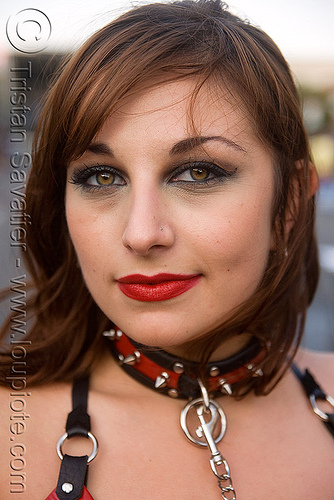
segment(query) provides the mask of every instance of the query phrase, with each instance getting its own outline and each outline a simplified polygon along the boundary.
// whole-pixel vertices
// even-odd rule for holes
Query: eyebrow
[[[184,139],[174,144],[169,153],[170,156],[174,156],[188,152],[205,143],[211,141],[218,141],[223,143],[229,147],[242,152],[246,153],[246,150],[241,146],[235,142],[222,136],[196,136]],[[92,152],[93,154],[109,156],[110,157],[114,157],[114,154],[111,148],[105,143],[96,142],[98,143],[91,143],[86,151]]]
[[[174,145],[170,151],[170,155],[172,156],[188,152],[205,143],[209,141],[218,141],[223,143],[227,146],[242,152],[246,153],[246,150],[241,146],[233,141],[222,136],[196,136],[194,137],[187,138],[178,142]]]
[[[86,151],[89,151],[95,154],[112,156],[113,157],[114,156],[113,152],[109,146],[105,143],[91,143],[88,147]]]

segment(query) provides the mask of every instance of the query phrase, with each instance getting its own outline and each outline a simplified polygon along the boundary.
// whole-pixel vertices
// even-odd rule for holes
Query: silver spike
[[[256,366],[252,363],[250,364],[248,364],[247,367],[248,370],[253,372],[252,375],[252,377],[259,377],[263,376],[263,372],[261,368],[256,368]]]
[[[167,383],[169,379],[169,375],[165,372],[162,372],[156,379],[155,383],[155,387],[156,389],[160,389],[166,387]]]
[[[124,358],[123,363],[129,365],[133,366],[134,365],[140,361],[140,352],[138,351],[134,351],[134,353],[130,354]]]
[[[179,362],[175,362],[173,366],[173,371],[178,374],[182,374],[184,371],[184,367],[183,363]]]
[[[220,388],[220,391],[229,395],[232,395],[232,390],[231,385],[227,383],[225,379],[222,378],[218,380]]]
[[[259,368],[255,370],[253,376],[254,377],[261,377],[265,374],[263,374],[263,370],[260,368]]]

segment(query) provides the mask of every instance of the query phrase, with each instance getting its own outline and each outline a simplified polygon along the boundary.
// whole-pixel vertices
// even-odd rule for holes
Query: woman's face
[[[259,284],[266,268],[271,242],[271,220],[274,184],[273,160],[269,152],[257,137],[247,117],[236,104],[229,103],[207,86],[202,88],[193,113],[196,135],[189,126],[189,97],[194,87],[193,80],[184,80],[159,86],[128,99],[124,105],[108,119],[85,153],[69,165],[66,195],[66,213],[69,230],[88,289],[99,307],[116,325],[138,342],[167,348],[177,346],[219,326],[229,312],[251,296]]]

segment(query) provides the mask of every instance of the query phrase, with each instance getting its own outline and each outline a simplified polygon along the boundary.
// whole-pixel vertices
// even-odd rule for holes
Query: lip
[[[201,277],[201,275],[197,274],[188,275],[161,273],[153,276],[147,276],[139,274],[129,275],[118,279],[117,282],[119,288],[123,294],[132,299],[144,302],[152,302],[168,300],[178,296],[193,288],[197,284]]]

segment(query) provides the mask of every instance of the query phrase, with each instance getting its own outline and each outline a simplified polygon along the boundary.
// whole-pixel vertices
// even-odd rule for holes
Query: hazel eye
[[[171,181],[175,183],[187,183],[189,184],[194,183],[203,184],[228,177],[229,173],[222,168],[214,164],[202,161],[200,162],[193,162],[192,164],[179,167],[174,173]]]
[[[115,175],[111,172],[105,172],[107,171],[96,174],[89,179],[88,178],[88,184],[94,184],[93,182],[89,182],[89,181],[95,177],[97,184],[101,185],[102,186],[109,186],[113,184],[115,180]]]
[[[100,168],[94,172],[94,166],[93,169],[93,173],[88,169],[86,173],[85,185],[92,187],[102,187],[121,186],[125,184],[124,179],[116,172],[109,168]]]
[[[108,166],[104,166],[96,165],[98,166],[85,167],[81,169],[75,170],[69,180],[69,182],[82,187],[82,189],[91,190],[89,191],[96,190],[106,188],[111,188],[123,186],[126,184],[124,177],[113,168]]]
[[[210,175],[207,169],[201,168],[190,168],[189,171],[192,178],[192,179],[197,180],[204,180],[208,179],[209,175]]]
[[[200,167],[192,167],[185,170],[184,170],[176,175],[175,175],[173,180],[177,182],[196,182],[205,181],[214,178],[215,176],[208,168]]]

